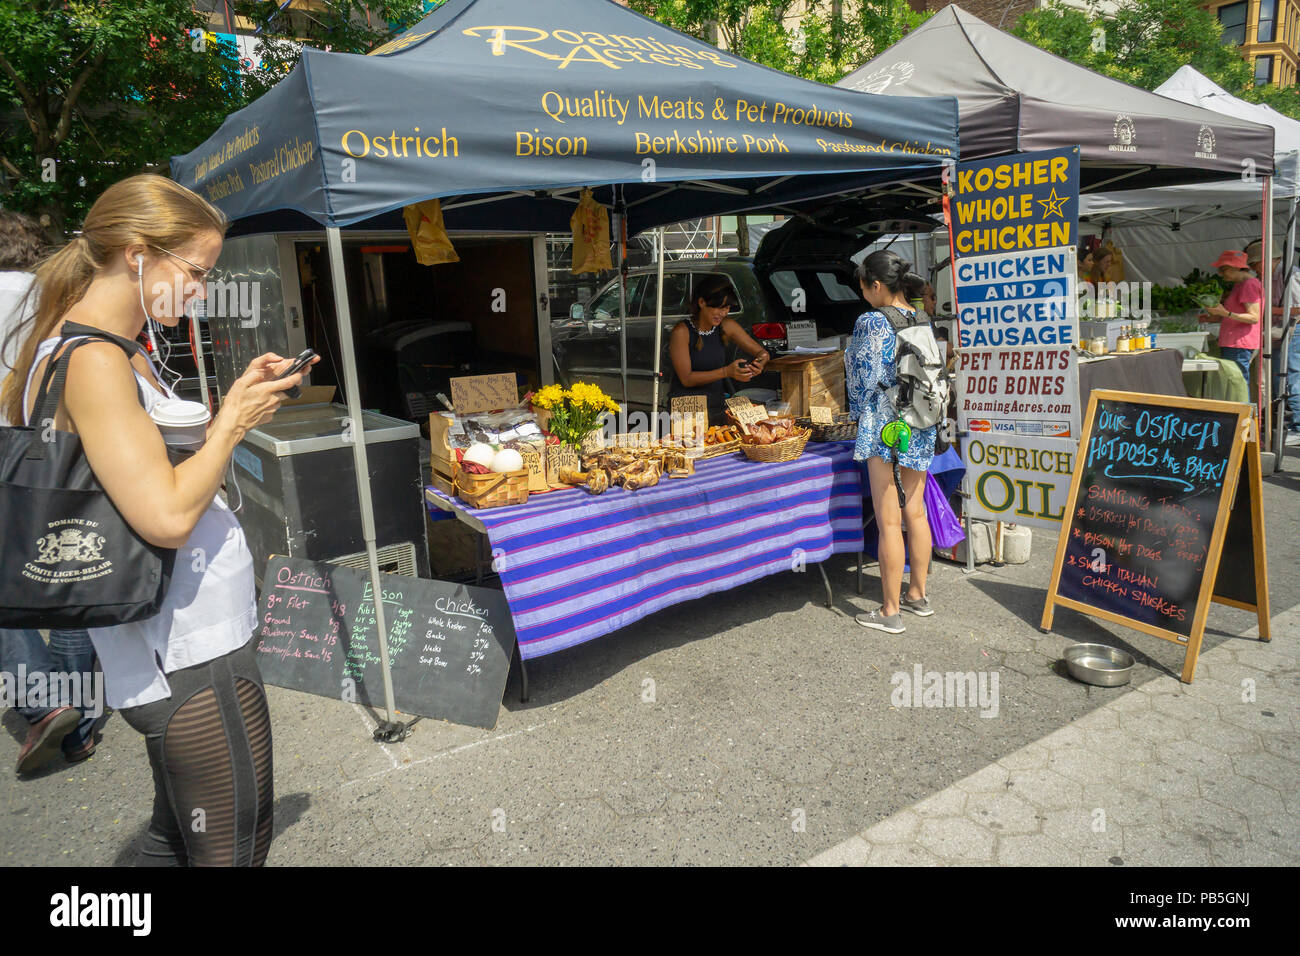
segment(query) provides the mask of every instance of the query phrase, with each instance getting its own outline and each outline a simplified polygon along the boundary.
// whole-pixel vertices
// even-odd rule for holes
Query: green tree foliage
[[[1100,73],[1152,91],[1183,65],[1190,65],[1233,95],[1255,102],[1265,102],[1286,115],[1300,118],[1300,99],[1295,90],[1254,85],[1253,71],[1236,46],[1223,44],[1217,17],[1200,6],[1198,0],[1123,0],[1111,16],[1102,17],[1095,0],[1091,0],[1088,13],[1056,3],[1023,15],[1010,32],[1044,49]]]
[[[914,13],[904,0],[810,0],[804,4],[785,0],[630,0],[629,7],[668,26],[725,48],[749,60],[807,79],[830,84],[835,82],[894,43],[930,15]]]
[[[425,3],[420,0],[380,0],[376,2],[360,2],[356,0],[328,0],[321,9],[279,9],[281,4],[265,0],[237,0],[233,5],[236,15],[250,20],[256,26],[262,70],[245,78],[245,97],[250,100],[262,94],[297,63],[303,44],[334,52],[367,53],[413,25],[444,1]]]
[[[189,0],[0,0],[0,203],[38,216],[55,240],[79,223],[95,198],[114,181],[144,171],[167,173],[171,156],[190,151],[212,134],[226,116],[260,95],[297,60],[301,47],[296,38],[341,52],[364,53],[422,18],[427,6],[419,0],[396,0],[365,5],[347,0],[332,0],[309,11],[279,10],[279,2],[238,3],[238,13],[262,25],[262,53],[270,69],[251,76],[240,71],[235,47],[202,30],[206,22]]]
[[[187,30],[201,25],[188,0],[140,0],[130,3],[86,2],[0,2],[0,121],[4,134],[0,144],[0,186],[5,204],[36,214],[55,237],[70,217],[78,221],[90,201],[111,182],[135,172],[162,167],[171,152],[209,133],[226,100],[226,91],[236,75],[237,64],[213,49],[196,48]]]

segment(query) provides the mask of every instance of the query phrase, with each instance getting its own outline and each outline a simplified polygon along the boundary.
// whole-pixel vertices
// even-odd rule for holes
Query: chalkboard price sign
[[[1259,502],[1258,446],[1252,435],[1252,408],[1241,404],[1098,390],[1092,393],[1069,495],[1070,509],[1063,522],[1042,627],[1050,629],[1056,603],[1188,646],[1182,680],[1191,682],[1209,602],[1223,599],[1213,594],[1230,513],[1236,499],[1244,452],[1249,449],[1252,467],[1242,491]],[[1235,550],[1255,551],[1263,569],[1262,521],[1259,540],[1252,543],[1248,518],[1245,541],[1237,540]],[[1266,585],[1261,600],[1236,605],[1261,610],[1261,636],[1267,637]]]
[[[399,575],[380,574],[395,705],[404,712],[490,729],[496,725],[516,636],[503,593],[497,591]],[[264,681],[324,696],[382,706],[384,698],[374,594],[369,575],[344,567],[274,555],[268,563],[259,608],[260,634],[258,662]]]

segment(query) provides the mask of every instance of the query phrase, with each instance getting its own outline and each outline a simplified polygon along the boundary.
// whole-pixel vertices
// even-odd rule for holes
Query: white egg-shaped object
[[[506,448],[496,453],[489,467],[491,471],[498,473],[508,473],[520,471],[524,466],[522,457],[519,452],[513,449]]]
[[[464,461],[474,463],[490,469],[496,452],[491,445],[484,443],[475,443],[463,454]]]

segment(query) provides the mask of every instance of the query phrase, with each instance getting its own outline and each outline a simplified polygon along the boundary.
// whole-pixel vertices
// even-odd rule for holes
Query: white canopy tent
[[[1205,269],[1224,248],[1241,248],[1262,236],[1263,177],[1255,177],[1247,164],[1240,180],[1081,195],[1080,214],[1108,227],[1110,237],[1123,251],[1129,279],[1170,285],[1195,268]],[[1300,121],[1293,120],[1267,106],[1249,103],[1229,94],[1190,66],[1182,67],[1154,92],[1164,96],[1230,116],[1272,126],[1275,130],[1275,171],[1272,182],[1274,235],[1285,237],[1300,187]],[[1201,145],[1214,149],[1212,130],[1209,142]]]
[[[1230,248],[1240,249],[1262,237],[1270,245],[1274,236],[1283,239],[1282,262],[1295,262],[1295,226],[1300,197],[1300,123],[1265,105],[1246,102],[1228,93],[1190,66],[1183,66],[1156,90],[1160,95],[1236,118],[1272,126],[1275,131],[1275,170],[1272,178],[1256,177],[1250,163],[1244,162],[1240,180],[1081,195],[1080,216],[1091,217],[1092,225],[1102,225],[1108,238],[1123,252],[1127,279],[1165,285],[1176,284],[1195,267],[1207,271],[1219,253]],[[1280,466],[1282,430],[1268,427],[1272,421],[1266,416],[1264,429],[1274,468]],[[1271,336],[1263,336],[1261,384],[1266,403],[1270,396]],[[1288,316],[1293,303],[1289,281],[1283,293],[1283,314]],[[1213,131],[1202,130],[1201,148],[1214,151]],[[1272,273],[1267,270],[1262,278],[1267,300],[1271,300]],[[1280,349],[1286,353],[1295,326],[1287,326]],[[1265,207],[1272,211],[1265,222]]]

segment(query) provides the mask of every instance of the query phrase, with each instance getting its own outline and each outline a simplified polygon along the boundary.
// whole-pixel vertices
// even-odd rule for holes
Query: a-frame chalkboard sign
[[[487,729],[495,728],[516,642],[512,618],[503,594],[499,591],[393,574],[380,574],[395,703],[400,711]],[[258,663],[264,682],[332,698],[380,706],[384,697],[373,591],[368,575],[344,566],[274,555],[267,564],[259,607]]]
[[[1069,494],[1070,509],[1062,525],[1042,620],[1043,631],[1051,629],[1055,606],[1066,607],[1184,645],[1186,650],[1181,680],[1192,682],[1211,601],[1253,611],[1258,615],[1260,640],[1269,640],[1269,611],[1258,435],[1251,405],[1129,392],[1097,390],[1091,394]]]

